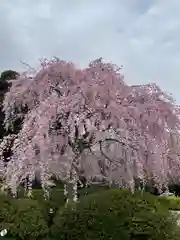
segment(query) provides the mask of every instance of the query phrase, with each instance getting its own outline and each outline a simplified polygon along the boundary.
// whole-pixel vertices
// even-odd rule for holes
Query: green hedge
[[[53,214],[49,215],[49,210],[50,208],[53,209],[54,214],[56,213],[57,209],[58,209],[63,206],[64,206],[65,202],[64,194],[63,189],[55,188],[53,188],[50,192],[50,198],[47,200],[44,199],[44,194],[42,189],[41,188],[39,189],[33,189],[33,194],[31,199],[33,200],[37,200],[38,202],[41,206],[43,210],[43,216],[45,217],[46,221],[51,222],[51,217],[52,219]],[[24,195],[24,189],[22,188],[20,188],[18,194],[18,198],[23,199],[28,199],[28,197]],[[50,224],[49,222],[48,224]]]
[[[48,234],[49,228],[48,230],[48,225],[43,215],[43,209],[39,204],[38,202],[34,200],[24,199],[11,199],[10,197],[6,196],[0,195],[0,230],[5,229],[7,229],[7,236],[3,239],[10,239],[10,238],[18,240],[19,239],[24,239],[31,240],[40,239]]]
[[[93,194],[82,199],[80,203],[76,204],[71,204],[68,208],[60,209],[57,213],[54,219],[54,225],[50,228],[51,235],[51,239],[67,240],[97,240],[107,240],[111,239],[116,240],[141,240],[139,239],[148,240],[171,240],[180,239],[180,233],[174,218],[168,211],[168,209],[159,203],[156,197],[154,197],[149,194],[144,194],[143,196],[137,193],[134,195],[127,191],[112,189],[114,190],[105,191],[100,194]]]
[[[44,200],[42,190],[38,189],[34,190],[33,199],[23,198],[17,199],[13,199],[7,196],[0,195],[0,230],[7,229],[8,233],[3,239],[52,240],[63,240],[67,239],[74,240],[82,240],[110,239],[134,240],[138,239],[149,240],[173,240],[180,239],[179,229],[175,223],[175,219],[169,214],[168,209],[177,210],[177,205],[180,204],[180,200],[175,198],[155,197],[149,194],[141,195],[139,192],[134,195],[127,191],[118,189],[106,190],[106,188],[100,190],[96,189],[98,192],[94,194],[95,188],[90,188],[86,192],[90,195],[83,197],[83,190],[81,193],[80,203],[74,204],[69,204],[68,208],[64,207],[65,200],[63,197],[63,193],[62,189],[54,189],[48,202]],[[48,213],[50,208],[53,208],[54,212],[53,214]]]
[[[17,211],[17,207],[15,203],[10,197],[2,195],[0,195],[0,230],[7,229],[9,231],[13,225],[14,221],[15,223],[15,218]]]
[[[65,205],[65,201],[64,194],[62,189],[53,189],[55,190],[51,191],[50,198],[47,200],[44,199],[43,191],[39,189],[35,190],[33,190],[33,199],[37,200],[41,206],[42,208],[42,213],[44,217],[44,218],[48,224],[49,227],[52,223],[53,218],[57,211],[59,209]],[[50,209],[54,210],[53,211],[53,213],[50,213]]]
[[[56,212],[57,210],[65,205],[66,200],[64,196],[63,184],[60,185],[59,183],[58,187],[52,188],[50,192],[50,196],[49,200],[44,201],[44,196],[43,191],[40,187],[40,189],[33,189],[33,195],[32,199],[35,200],[36,200],[40,203],[41,207],[43,204],[43,207],[48,209],[51,208]],[[82,198],[93,193],[99,193],[105,190],[107,190],[110,188],[107,186],[92,185],[85,188],[79,189],[78,190],[78,198]],[[23,188],[20,188],[20,190],[18,193],[18,198],[26,198],[28,197],[24,196],[24,192]]]

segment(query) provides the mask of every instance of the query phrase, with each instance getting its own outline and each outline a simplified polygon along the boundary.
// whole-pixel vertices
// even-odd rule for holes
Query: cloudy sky
[[[38,59],[44,57],[50,58],[56,56],[64,60],[70,60],[80,66],[85,66],[92,60],[101,57],[118,65],[123,65],[123,73],[125,76],[125,81],[130,84],[139,84],[151,82],[155,82],[165,90],[172,93],[175,98],[180,102],[180,5],[180,0],[77,0],[0,0],[0,71],[7,69],[14,69],[20,71],[24,69],[20,61],[26,62],[33,67],[37,67]]]

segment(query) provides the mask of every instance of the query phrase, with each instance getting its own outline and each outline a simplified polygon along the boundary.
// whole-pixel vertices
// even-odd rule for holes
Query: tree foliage
[[[26,199],[18,199],[18,200],[10,198],[9,196],[5,196],[1,194],[0,195],[0,229],[6,229],[7,231],[7,235],[4,239],[41,239],[47,235],[48,231],[48,225],[46,221],[46,219],[44,219],[43,211],[45,211],[42,206],[38,203],[38,201]]]
[[[143,180],[152,179],[160,186],[167,183],[173,177],[179,177],[179,151],[177,141],[179,135],[180,125],[179,113],[180,109],[175,103],[171,96],[162,91],[156,84],[149,84],[137,86],[129,86],[125,83],[118,67],[109,63],[104,63],[100,58],[92,62],[84,69],[77,69],[74,64],[56,59],[49,61],[45,60],[41,62],[40,70],[30,79],[27,74],[20,75],[18,79],[14,81],[4,101],[5,125],[7,130],[13,128],[13,123],[19,119],[23,119],[23,125],[13,144],[11,160],[8,164],[5,176],[7,184],[15,194],[18,185],[27,178],[30,186],[37,173],[40,177],[42,186],[46,190],[48,181],[53,174],[61,180],[66,182],[77,181],[79,176],[84,175],[88,181],[103,181],[120,186],[134,188],[134,179],[138,177]]]
[[[126,240],[131,240],[150,239],[148,240],[167,239],[179,239],[180,234],[175,220],[163,205],[159,204],[158,199],[148,194],[132,194],[127,191],[122,191],[118,189],[114,189],[112,190],[105,191],[100,194],[93,194],[80,200],[82,201],[77,204],[69,205],[69,207],[64,209],[60,208],[54,219],[54,223],[51,228],[51,239],[58,239],[62,240],[69,239],[73,240],[78,239],[96,240],[97,239],[110,239],[117,240],[121,239]]]
[[[11,80],[16,79],[19,75],[19,73],[13,70],[6,70],[2,72],[0,77],[0,81],[3,82],[8,81],[6,80]]]
[[[3,136],[8,134],[5,130],[3,125],[4,119],[5,115],[4,117],[4,112],[2,110],[2,104],[4,100],[4,96],[8,90],[11,84],[11,81],[9,80],[17,79],[19,75],[20,74],[15,71],[11,70],[7,70],[3,72],[2,71],[0,78],[0,139],[4,138],[3,137]],[[12,134],[12,131],[11,132]]]

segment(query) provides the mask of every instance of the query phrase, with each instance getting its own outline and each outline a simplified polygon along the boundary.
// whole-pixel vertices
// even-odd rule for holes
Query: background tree
[[[3,72],[2,71],[0,78],[0,140],[4,135],[5,133],[3,125],[4,119],[4,114],[2,110],[2,104],[4,100],[4,96],[5,94],[8,90],[11,84],[10,80],[14,80],[18,78],[19,77],[19,73],[15,71],[11,70],[7,70]]]
[[[31,191],[33,179],[39,174],[43,188],[47,193],[49,180],[54,175],[72,187],[70,193],[76,192],[78,178],[83,175],[90,182],[97,181],[106,182],[110,185],[114,184],[121,187],[127,187],[133,190],[135,186],[135,179],[146,181],[152,178],[158,188],[167,185],[168,181],[174,177],[179,177],[179,160],[175,145],[169,144],[172,133],[177,134],[180,129],[179,108],[171,97],[165,93],[155,84],[150,84],[138,86],[129,86],[125,84],[117,66],[107,63],[103,63],[101,59],[91,62],[86,69],[77,69],[74,65],[54,58],[51,62],[46,60],[41,63],[41,69],[30,80],[27,75],[23,75],[17,80],[12,82],[11,88],[4,101],[5,123],[6,129],[12,129],[14,121],[23,118],[23,125],[14,142],[12,149],[13,154],[7,168],[5,175],[7,185],[16,193],[18,185],[26,180]],[[173,155],[169,159],[170,151]],[[173,158],[173,167],[171,164]]]
[[[15,125],[15,129],[14,131],[10,130],[9,132],[6,131],[4,127],[4,120],[5,116],[3,110],[2,112],[4,97],[6,93],[7,93],[9,88],[11,85],[11,84],[10,80],[14,80],[18,78],[20,74],[15,71],[11,70],[7,70],[3,72],[2,71],[0,78],[0,147],[1,151],[0,160],[0,178],[1,178],[4,171],[4,166],[6,163],[6,161],[8,161],[11,154],[11,149],[14,138],[14,135],[11,135],[18,132],[20,123],[16,121]],[[4,140],[3,138],[4,136]]]
[[[6,70],[2,72],[0,78],[0,82],[4,82],[10,80],[17,79],[17,78],[19,75],[19,73],[13,70]]]

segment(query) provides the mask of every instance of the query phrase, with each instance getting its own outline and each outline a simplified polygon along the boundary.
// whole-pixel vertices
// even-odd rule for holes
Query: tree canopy
[[[115,65],[103,62],[100,58],[91,62],[87,68],[79,69],[72,63],[62,61],[56,58],[50,61],[45,60],[41,63],[41,67],[33,77],[29,78],[27,74],[23,74],[13,81],[10,90],[6,95],[4,102],[5,123],[6,129],[11,129],[16,120],[23,119],[22,127],[13,144],[11,160],[8,164],[5,174],[6,183],[15,193],[18,185],[26,179],[31,184],[37,173],[40,175],[42,186],[45,190],[48,186],[48,181],[53,175],[66,182],[76,181],[82,174],[90,181],[103,181],[120,186],[134,188],[134,178],[145,180],[152,178],[160,187],[174,177],[179,177],[179,151],[177,141],[179,135],[180,125],[179,113],[180,109],[170,95],[166,94],[155,83],[136,86],[130,86],[125,83],[119,68]]]
[[[2,72],[0,77],[0,81],[3,82],[8,80],[12,80],[17,78],[19,75],[19,73],[13,70],[6,70]]]

